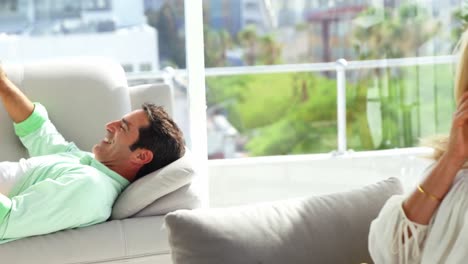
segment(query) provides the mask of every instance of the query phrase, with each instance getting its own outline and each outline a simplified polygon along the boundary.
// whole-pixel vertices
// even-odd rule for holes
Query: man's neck
[[[134,178],[135,180],[136,175],[140,168],[135,168],[137,167],[130,165],[132,164],[120,165],[109,165],[105,164],[107,167],[120,175],[126,179],[130,182],[133,182]]]

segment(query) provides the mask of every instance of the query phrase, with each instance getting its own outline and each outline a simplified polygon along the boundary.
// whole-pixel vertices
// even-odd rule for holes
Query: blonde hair
[[[462,35],[459,41],[455,50],[458,57],[458,61],[456,70],[454,90],[454,94],[456,102],[458,108],[459,101],[464,92],[468,91],[468,29]],[[434,149],[433,156],[430,158],[437,160],[447,151],[449,139],[449,135],[437,135],[421,140],[422,145],[430,147]]]

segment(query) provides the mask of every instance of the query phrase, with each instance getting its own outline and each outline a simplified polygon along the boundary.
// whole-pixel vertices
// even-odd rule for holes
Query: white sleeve
[[[407,197],[400,195],[392,197],[388,200],[375,220],[371,224],[369,235],[369,251],[372,258],[376,264],[385,263],[398,263],[403,264],[420,263],[421,257],[421,252],[425,239],[428,228],[428,226],[415,223],[409,220],[404,213],[402,206],[403,200]]]

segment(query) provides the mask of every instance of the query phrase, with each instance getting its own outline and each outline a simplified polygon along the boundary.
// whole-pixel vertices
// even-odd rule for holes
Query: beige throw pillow
[[[376,217],[387,199],[392,195],[402,193],[402,186],[398,179],[392,178],[360,189],[347,192],[271,203],[231,208],[211,209],[179,210],[168,214],[165,219],[169,232],[169,238],[174,264],[260,264],[281,264],[290,263],[299,264],[322,263],[372,263],[367,247],[370,223]]]

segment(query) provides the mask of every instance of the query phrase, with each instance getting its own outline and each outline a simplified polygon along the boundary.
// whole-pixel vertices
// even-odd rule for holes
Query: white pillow
[[[158,199],[186,185],[192,181],[194,174],[191,155],[189,149],[186,148],[184,156],[179,159],[160,169],[145,176],[134,182],[123,191],[114,204],[112,212],[111,219],[122,219],[130,217],[136,214],[144,208],[148,206]]]
[[[200,208],[202,205],[201,198],[199,194],[199,191],[194,188],[194,183],[192,182],[158,199],[151,204],[140,211],[131,217],[140,217],[153,216],[166,215],[167,213],[182,209],[191,209]]]

